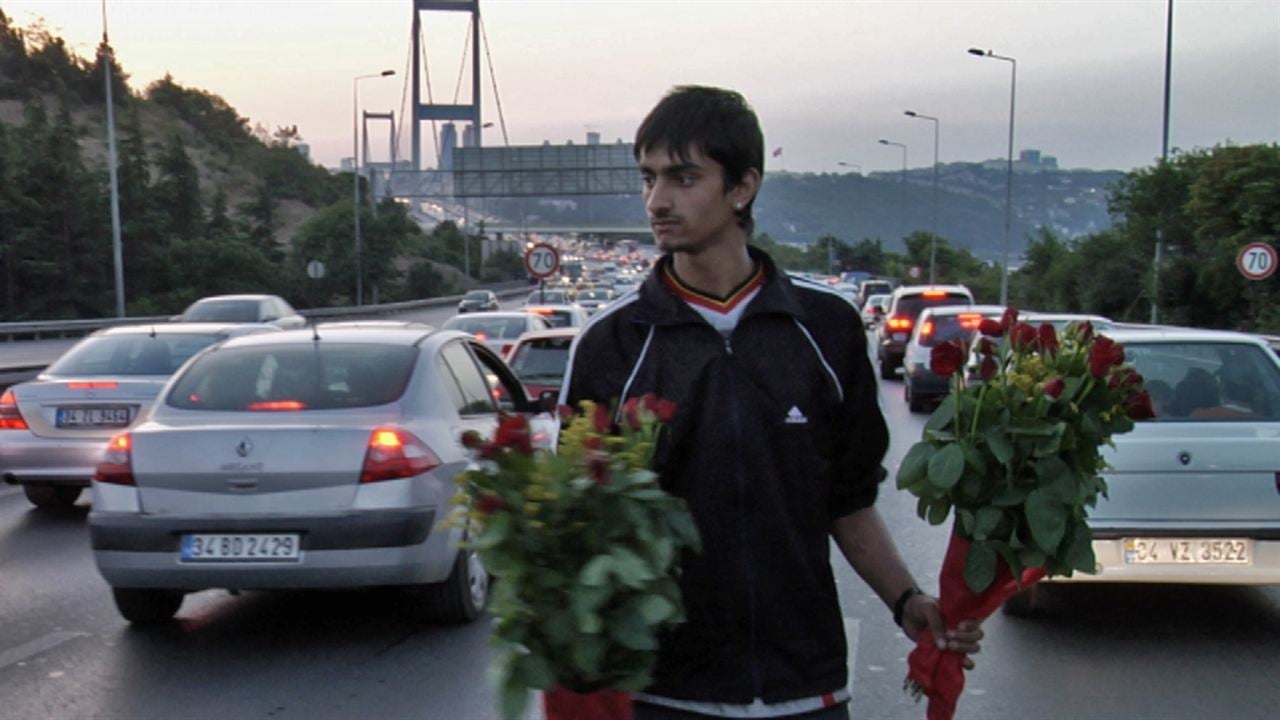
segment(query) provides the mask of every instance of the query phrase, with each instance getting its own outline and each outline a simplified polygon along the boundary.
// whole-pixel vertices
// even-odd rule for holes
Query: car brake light
[[[501,352],[500,354],[504,357],[506,357],[510,351],[513,345],[510,343],[502,345]]]
[[[97,482],[131,486],[136,485],[132,469],[131,458],[132,438],[130,433],[126,432],[115,435],[110,439],[101,460],[96,466],[93,480]]]
[[[481,341],[485,340],[489,337],[485,332],[481,331],[476,331],[478,332],[473,333],[474,337]]]
[[[932,335],[934,331],[934,324],[931,320],[927,320],[921,325],[919,333],[922,338],[926,338]]]
[[[276,401],[263,401],[250,403],[246,409],[252,411],[293,411],[302,410],[307,408],[307,404],[303,402],[295,400],[278,400]]]
[[[527,311],[532,314],[543,315],[545,316],[553,314],[553,310],[545,308],[532,308]]]
[[[7,389],[0,397],[0,430],[25,430],[29,428],[17,405],[15,396],[11,389]]]
[[[887,320],[886,327],[892,331],[909,331],[912,327],[913,323],[913,319],[909,317],[900,315],[895,315]]]
[[[374,428],[370,436],[360,478],[360,483],[369,483],[418,475],[440,466],[441,462],[428,446],[411,433],[402,429],[389,427]]]
[[[923,297],[928,298],[942,298],[947,296],[947,293],[944,291],[933,290],[931,291],[924,291],[922,294]]]
[[[958,315],[959,322],[962,328],[967,329],[974,329],[979,326],[983,318],[982,314],[972,313],[963,313]]]
[[[75,381],[67,383],[67,388],[74,390],[109,389],[117,389],[118,383],[114,381]]]

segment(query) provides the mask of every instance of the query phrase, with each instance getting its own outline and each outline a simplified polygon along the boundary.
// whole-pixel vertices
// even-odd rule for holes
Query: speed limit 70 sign
[[[1269,277],[1277,270],[1277,252],[1271,245],[1261,242],[1255,242],[1247,245],[1242,249],[1237,257],[1236,265],[1245,278],[1252,280],[1261,280]]]
[[[559,269],[559,255],[557,250],[551,245],[544,243],[536,243],[525,252],[525,266],[527,271],[531,276],[541,279],[546,278],[556,273]]]

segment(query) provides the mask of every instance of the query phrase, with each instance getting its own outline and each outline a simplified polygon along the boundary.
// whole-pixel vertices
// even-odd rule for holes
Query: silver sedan
[[[517,378],[497,355],[470,334],[411,324],[363,326],[318,326],[314,328],[232,340],[200,355],[168,384],[148,421],[113,438],[94,478],[90,532],[96,565],[111,588],[120,614],[134,623],[166,621],[179,610],[184,593],[208,588],[259,589],[403,586],[432,617],[463,621],[477,618],[488,601],[488,576],[473,550],[459,548],[466,528],[444,524],[454,492],[452,480],[470,461],[460,437],[469,429],[491,438],[502,410],[526,414],[534,419],[534,442],[550,443],[555,418],[537,414]]]

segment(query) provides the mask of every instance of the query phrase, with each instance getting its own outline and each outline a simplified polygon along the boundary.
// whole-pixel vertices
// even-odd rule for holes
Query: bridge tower
[[[414,10],[412,33],[413,39],[412,96],[412,170],[422,171],[421,154],[421,122],[431,120],[465,121],[470,123],[472,141],[476,147],[481,146],[481,80],[480,41],[481,35],[479,5],[479,0],[413,0]],[[449,12],[469,12],[471,16],[471,53],[471,94],[469,103],[457,104],[422,103],[421,95],[423,64],[423,57],[421,45],[421,13],[434,11]]]

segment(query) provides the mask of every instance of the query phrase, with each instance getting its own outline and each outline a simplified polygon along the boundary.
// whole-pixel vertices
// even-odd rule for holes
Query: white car
[[[588,319],[588,313],[585,308],[576,304],[549,304],[547,305],[532,305],[525,308],[526,312],[543,319],[550,328],[567,327],[581,327],[585,325]]]
[[[868,297],[866,302],[861,311],[861,316],[865,329],[874,329],[883,318],[886,310],[889,295],[885,294],[877,294]]]
[[[1260,338],[1217,330],[1156,329],[1114,330],[1106,335],[1124,346],[1126,359],[1144,376],[1157,417],[1137,423],[1134,431],[1113,437],[1115,448],[1105,450],[1107,494],[1089,514],[1098,573],[1052,579],[1056,582],[1247,584],[1280,584],[1280,360]],[[1041,582],[1006,603],[1005,611],[1017,614],[1033,610],[1047,585]]]
[[[542,318],[521,310],[517,311],[475,312],[457,315],[444,322],[441,329],[452,329],[470,333],[488,345],[493,351],[504,357],[516,340],[524,333],[547,328],[551,326]]]
[[[94,476],[89,532],[95,562],[124,618],[136,623],[164,622],[178,611],[186,593],[208,588],[271,589],[406,587],[422,608],[437,618],[459,621],[476,619],[488,601],[488,575],[474,550],[459,546],[466,534],[465,524],[446,524],[456,475],[472,461],[460,437],[469,430],[493,438],[502,411],[531,417],[531,443],[548,447],[556,420],[533,407],[519,380],[498,356],[469,334],[408,324],[401,327],[340,325],[235,338],[198,355],[170,380],[147,421],[110,439]]]
[[[306,325],[306,318],[301,315],[286,301],[277,295],[261,294],[238,294],[205,297],[192,303],[181,315],[173,318],[178,321],[191,322],[222,322],[270,324],[285,329],[299,328]]]

